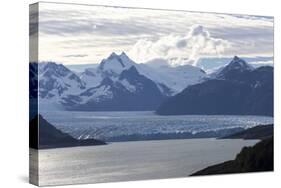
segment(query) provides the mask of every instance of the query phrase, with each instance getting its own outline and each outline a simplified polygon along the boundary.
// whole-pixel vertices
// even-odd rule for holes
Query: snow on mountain
[[[123,52],[119,55],[113,52],[108,58],[102,60],[98,67],[96,68],[91,68],[85,69],[85,71],[80,74],[80,79],[84,81],[86,83],[87,87],[88,88],[95,87],[99,85],[102,81],[103,79],[108,77],[109,78],[114,81],[118,81],[119,74],[120,75],[124,70],[128,70],[128,69],[133,66],[137,66],[138,65],[134,62]],[[125,81],[124,82],[124,84],[128,84]]]
[[[112,99],[113,97],[112,87],[113,81],[108,78],[105,78],[98,86],[91,88],[90,88],[83,92],[79,95],[81,97],[82,101],[80,101],[81,104],[85,104],[90,101],[99,102],[106,101],[104,100]]]
[[[57,64],[53,62],[48,62],[44,63],[41,63],[37,64],[38,66],[39,91],[39,95],[40,99],[53,100],[58,100],[63,96],[70,94],[77,94],[81,92],[81,90],[85,89],[86,87],[84,82],[75,74],[67,68],[61,64]]]
[[[50,103],[61,104],[64,106],[74,106],[85,105],[84,108],[92,108],[93,103],[100,103],[106,101],[113,101],[117,109],[118,103],[113,98],[118,98],[125,103],[128,102],[121,95],[127,96],[132,101],[137,100],[141,101],[151,97],[155,101],[150,104],[143,102],[143,104],[136,103],[139,109],[155,108],[163,98],[174,95],[188,86],[199,82],[206,77],[206,73],[200,68],[189,65],[174,67],[169,66],[165,60],[158,59],[146,64],[138,64],[133,61],[123,52],[119,55],[113,52],[108,58],[103,59],[99,65],[92,68],[87,68],[78,74],[73,72],[63,65],[50,62],[36,64],[38,67],[39,89],[40,104]],[[127,104],[122,109],[133,108]]]
[[[114,81],[115,82],[119,82],[119,84],[121,84],[131,92],[137,89],[134,86],[130,84],[125,80],[118,80],[118,79],[122,72],[131,68],[131,67],[135,67],[138,71],[141,74],[147,76],[151,75],[151,74],[146,73],[153,71],[152,75],[157,73],[156,73],[151,69],[152,70],[142,68],[142,65],[136,63],[132,60],[123,52],[119,55],[113,52],[108,58],[102,60],[101,62],[97,68],[87,69],[82,73],[80,75],[81,80],[83,80],[86,84],[88,88],[90,87],[94,87],[98,86],[103,79],[107,77]],[[169,95],[167,87],[160,83],[156,83],[158,87],[162,92],[166,92],[165,95]],[[151,79],[150,77],[147,78]]]
[[[133,93],[137,91],[137,87],[136,89],[137,86],[131,85],[128,81],[127,79],[122,79],[118,81],[128,90],[128,91]]]
[[[180,92],[181,91],[188,86],[191,85],[195,84],[203,80],[207,75],[203,70],[198,67],[197,67],[190,65],[184,65],[175,67],[171,67],[166,61],[167,60],[160,59],[156,59],[141,65],[141,71],[144,75],[153,80],[166,86],[171,89],[171,94],[173,95]]]
[[[65,108],[85,111],[100,111],[98,110],[107,111],[134,110],[153,110],[157,108],[162,101],[166,98],[158,88],[156,84],[151,80],[144,76],[139,73],[135,67],[136,66],[132,66],[128,70],[124,70],[114,81],[109,77],[105,77],[102,81],[98,86],[87,89],[79,95],[70,95],[62,98],[62,104],[67,107]]]
[[[110,76],[117,77],[121,74],[121,72],[130,68],[132,66],[137,64],[134,62],[123,52],[119,55],[117,55],[114,51],[107,59],[103,59],[99,66],[98,66],[97,70],[99,73],[99,71],[106,75],[106,76]]]
[[[189,85],[195,84],[199,82],[206,77],[206,73],[201,69],[197,67],[191,65],[187,65],[175,67],[171,67],[166,60],[162,59],[155,59],[145,64],[137,64],[132,60],[123,52],[119,55],[113,52],[108,58],[102,60],[100,64],[97,68],[90,69],[86,69],[80,76],[81,80],[82,80],[86,83],[87,87],[94,87],[98,86],[101,81],[106,77],[112,78],[111,80],[120,82],[129,90],[134,90],[134,86],[130,85],[125,81],[118,80],[118,76],[125,70],[127,70],[133,66],[136,68],[139,73],[150,79],[156,83],[158,88],[164,95],[169,96],[176,94]]]
[[[98,69],[92,68],[88,68],[84,70],[85,71],[80,74],[80,79],[84,81],[87,87],[87,88],[94,87],[98,86],[101,82],[103,79],[102,75],[96,70]]]

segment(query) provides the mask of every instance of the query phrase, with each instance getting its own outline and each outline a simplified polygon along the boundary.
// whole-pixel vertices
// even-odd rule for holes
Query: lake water
[[[256,116],[210,115],[189,115],[167,116],[160,116],[155,114],[151,111],[123,112],[88,112],[66,111],[57,111],[41,112],[44,118],[61,130],[68,133],[74,137],[79,139],[94,138],[110,141],[112,137],[117,137],[136,134],[141,135],[176,133],[184,133],[186,132],[194,134],[202,132],[213,131],[217,131],[229,129],[248,128],[262,124],[268,124],[273,123],[273,118],[264,116]]]
[[[145,141],[131,142],[122,142],[112,143],[108,145],[100,146],[79,147],[39,150],[39,184],[43,186],[48,185],[73,184],[82,183],[94,183],[139,180],[165,178],[186,177],[193,173],[206,167],[214,164],[233,159],[243,146],[253,146],[258,140],[251,140],[229,139],[222,140],[210,139],[183,139],[181,140]],[[34,154],[34,150],[31,149],[31,159],[36,161]],[[36,170],[33,164],[31,168],[31,173],[35,173]]]

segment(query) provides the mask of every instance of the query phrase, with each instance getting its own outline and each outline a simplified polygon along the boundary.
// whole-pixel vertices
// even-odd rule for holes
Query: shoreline
[[[224,161],[224,162],[209,166],[200,170],[195,172],[189,176],[214,175],[227,174],[240,173],[255,172],[259,172],[274,171],[274,158],[273,151],[274,139],[273,124],[268,125],[260,125],[232,135],[228,136],[229,139],[238,139],[251,140],[256,139],[261,140],[253,146],[249,147],[243,147],[239,153],[236,156],[234,160]]]

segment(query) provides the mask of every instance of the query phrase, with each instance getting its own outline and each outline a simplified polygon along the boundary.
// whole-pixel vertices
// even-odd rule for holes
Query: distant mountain
[[[38,64],[36,63],[30,63],[29,66],[29,118],[31,119],[35,117],[33,116],[36,116],[38,112]]]
[[[57,64],[53,62],[49,62],[45,63],[39,63],[38,66],[39,72],[38,70],[39,76],[38,74],[39,80],[39,94],[40,98],[50,100],[50,99],[66,95],[72,93],[70,94],[79,93],[82,89],[86,89],[85,84],[78,76],[63,65],[61,64]]]
[[[114,80],[120,76],[121,72],[128,69],[133,66],[136,68],[139,73],[144,76],[153,81],[165,96],[170,96],[175,94],[181,91],[189,85],[195,84],[199,82],[208,75],[201,69],[197,67],[189,65],[180,66],[172,67],[168,64],[166,60],[159,59],[155,59],[145,64],[138,64],[129,58],[126,53],[123,52],[119,55],[113,52],[108,58],[102,60],[98,67],[96,68],[87,69],[82,73],[80,78],[85,81],[88,87],[95,87],[100,83],[103,78],[108,77]]]
[[[217,69],[226,65],[234,58],[232,57],[206,57],[208,58],[201,57],[197,62],[197,66],[202,67],[206,72],[210,73]],[[243,59],[244,60],[253,67],[256,68],[260,67],[261,66],[273,66],[273,57],[271,56],[266,56],[248,57],[244,56]]]
[[[145,64],[141,64],[140,63],[139,68],[144,75],[158,83],[161,83],[171,89],[171,95],[174,95],[180,92],[185,88],[190,85],[196,84],[208,77],[208,76],[205,71],[198,67],[194,66],[188,64],[179,66],[174,66],[169,65],[167,60],[161,59],[155,59],[150,61]]]
[[[231,62],[221,70],[220,69],[216,75],[216,78],[221,79],[234,80],[241,79],[240,76],[243,76],[249,72],[251,72],[253,69],[253,67],[252,67],[248,64],[242,59],[236,56],[235,56]]]
[[[254,69],[243,60],[237,57],[235,57],[228,65],[218,72],[214,78],[207,79],[206,81],[188,87],[178,94],[164,101],[157,110],[157,114],[166,115],[193,114],[217,114],[240,115],[266,115],[273,116],[273,67],[267,66]]]
[[[162,94],[166,96],[170,96],[173,92],[173,88],[168,87],[161,79],[153,79],[158,75],[159,77],[159,73],[155,71],[152,67],[149,67],[145,65],[136,63],[132,60],[123,52],[119,55],[113,52],[108,58],[102,60],[100,64],[95,68],[89,68],[82,72],[80,77],[86,84],[88,88],[95,87],[99,85],[104,78],[109,78],[114,81],[118,81],[118,79],[122,72],[131,68],[131,67],[135,67],[138,73],[146,77],[154,82],[162,93]],[[128,85],[124,85],[125,87]]]
[[[29,144],[31,148],[40,149],[66,147],[82,146],[97,145],[102,145],[107,144],[102,141],[94,139],[80,140],[78,140],[65,133],[64,133],[56,128],[48,122],[40,115],[33,117],[35,118],[30,121],[30,126],[29,130],[30,130]]]
[[[118,111],[127,110],[152,110],[156,109],[165,97],[154,82],[139,73],[133,65],[132,67],[127,70],[125,70],[114,80],[106,76],[99,85],[95,87],[90,88],[80,94],[76,96],[70,95],[62,99],[65,103],[64,105],[74,110],[101,111],[120,110]]]
[[[113,52],[107,59],[103,59],[98,67],[98,70],[101,71],[104,76],[117,77],[125,70],[127,70],[133,66],[137,64],[134,62],[123,52],[119,55]]]
[[[205,72],[199,68],[190,65],[186,65],[177,67],[172,67],[165,63],[160,67],[157,68],[150,63],[144,64],[137,64],[123,52],[119,55],[113,52],[107,58],[103,59],[99,65],[91,68],[87,68],[82,72],[77,73],[72,71],[63,65],[51,62],[30,63],[30,74],[33,75],[33,79],[30,79],[30,85],[33,89],[30,90],[30,97],[36,97],[38,92],[40,107],[51,110],[57,109],[76,110],[155,110],[165,98],[169,97],[178,93],[188,86],[202,81],[207,76]]]
[[[172,91],[166,85],[153,80],[144,74],[144,70],[141,65],[137,64],[133,61],[123,52],[119,55],[113,53],[107,58],[102,60],[98,67],[94,69],[87,69],[80,75],[80,79],[86,83],[87,89],[78,94],[74,95],[72,94],[62,97],[60,102],[66,109],[71,110],[100,111],[108,111],[112,110],[116,111],[125,110],[155,110],[166,97],[171,95]]]
[[[60,103],[61,98],[70,94],[78,94],[86,89],[86,85],[84,81],[83,81],[73,72],[67,68],[63,65],[52,62],[43,62],[39,63],[33,62],[29,64],[30,71],[29,72],[30,77],[29,81],[30,85],[30,103],[33,103],[34,106],[38,103],[37,98],[39,99],[40,107],[46,109],[50,110],[59,109],[63,109],[63,107]]]
[[[102,81],[103,79],[108,78],[114,81],[118,79],[118,78],[122,72],[129,69],[133,66],[137,66],[138,65],[134,62],[123,52],[119,55],[118,55],[114,52],[110,54],[108,58],[102,60],[100,64],[94,68],[89,68],[85,69],[85,71],[80,74],[80,78],[85,82],[88,88],[95,87],[99,85]]]

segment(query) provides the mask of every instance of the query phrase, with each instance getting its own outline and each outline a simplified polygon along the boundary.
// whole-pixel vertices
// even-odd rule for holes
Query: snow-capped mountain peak
[[[117,54],[113,52],[107,58],[103,59],[98,66],[89,67],[79,74],[73,72],[63,65],[50,62],[41,64],[38,68],[39,78],[40,99],[47,99],[46,104],[51,100],[68,109],[76,108],[83,110],[119,110],[136,109],[141,110],[154,109],[165,98],[175,94],[190,85],[197,83],[207,75],[200,68],[189,65],[174,67],[168,66],[167,62],[162,61],[160,67],[154,67],[147,64],[138,64],[128,57],[126,53]],[[106,106],[96,106],[106,102]],[[40,102],[45,102],[42,100]]]
[[[55,62],[42,62],[44,63],[39,63],[38,66],[40,75],[41,74],[47,74],[51,73],[56,76],[64,76],[68,74],[69,72],[69,70],[67,68],[60,64],[56,64]]]
[[[133,61],[129,58],[125,52],[122,52],[119,56],[123,63],[124,62],[128,62],[133,63]]]
[[[144,64],[139,67],[141,69],[139,72],[150,79],[156,82],[160,87],[165,86],[170,90],[168,95],[173,95],[181,91],[188,86],[191,85],[195,84],[199,82],[207,76],[205,72],[201,69],[197,67],[190,65],[186,65],[175,67],[168,66],[168,64],[163,60],[161,60],[161,66],[154,67],[150,65],[152,63],[146,64]],[[159,60],[156,61],[159,62]]]
[[[62,96],[72,93],[78,93],[82,90],[85,89],[85,84],[78,76],[63,65],[61,64],[57,64],[53,62],[42,62],[44,63],[39,63],[37,64],[38,68],[39,90],[39,94],[40,98],[50,100],[56,100],[60,98]]]
[[[114,52],[107,58],[102,60],[102,61],[98,67],[98,70],[103,71],[103,72],[113,76],[116,75],[116,76],[120,74],[123,71],[127,69],[128,69],[136,63],[134,62],[123,52],[119,55],[118,55]]]

